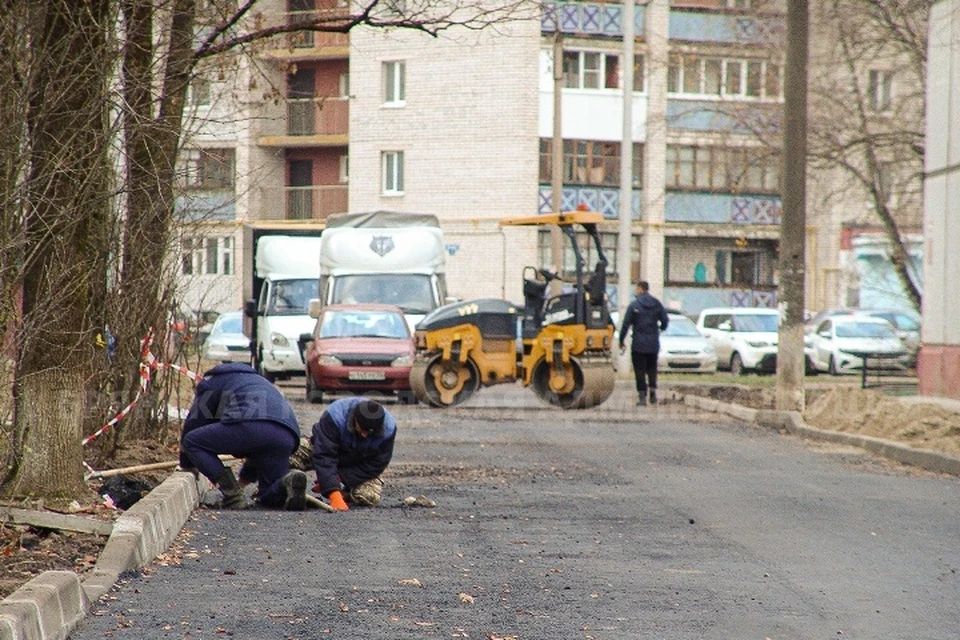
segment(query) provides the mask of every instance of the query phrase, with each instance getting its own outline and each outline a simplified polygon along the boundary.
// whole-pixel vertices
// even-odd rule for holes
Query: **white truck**
[[[320,271],[321,227],[303,228],[267,228],[250,226],[246,229],[245,252],[244,312],[249,320],[247,326],[255,369],[269,380],[303,374],[305,369],[298,345],[298,338],[303,333],[312,331],[315,321],[308,313],[309,301],[317,296]]]
[[[429,312],[447,302],[445,275],[445,248],[443,234],[436,215],[386,211],[375,211],[366,213],[333,215],[329,217],[321,239],[320,260],[320,305],[351,303],[378,303],[395,305],[403,310],[411,329]]]

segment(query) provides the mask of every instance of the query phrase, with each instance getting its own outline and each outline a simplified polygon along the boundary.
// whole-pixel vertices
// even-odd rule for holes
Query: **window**
[[[618,186],[620,181],[620,143],[616,142],[576,140],[564,140],[563,145],[564,151],[562,180],[566,183],[606,186]],[[552,140],[544,137],[540,142],[539,181],[544,182],[551,182],[553,161],[552,154]],[[635,143],[633,153],[634,185],[639,186],[642,182],[642,172],[643,146]]]
[[[211,97],[211,91],[210,82],[201,75],[197,75],[192,80],[190,84],[190,103],[195,106],[206,106],[210,105]]]
[[[349,180],[349,158],[348,154],[344,154],[339,156],[339,182],[343,183],[347,183]]]
[[[667,148],[665,168],[667,188],[719,192],[780,193],[780,153],[764,147],[716,147],[672,145]]]
[[[350,93],[350,84],[349,80],[350,78],[349,73],[343,73],[339,75],[339,97],[349,97]]]
[[[634,63],[633,90],[636,92],[642,92],[645,88],[645,60],[643,54],[638,54],[634,56]]]
[[[233,188],[235,183],[234,166],[234,149],[194,149],[186,152],[187,174],[187,188],[205,190]]]
[[[181,243],[181,274],[186,275],[217,274],[230,275],[234,273],[233,238],[229,236],[210,236],[203,238],[182,238]]]
[[[615,54],[605,54],[593,51],[564,51],[562,61],[564,78],[563,87],[577,89],[615,89],[620,86],[619,55]]]
[[[600,232],[601,247],[607,260],[606,273],[612,277],[607,284],[615,284],[617,280],[616,271],[618,234],[614,232]],[[600,259],[592,240],[586,233],[576,232],[577,243],[584,261],[585,277],[589,277],[589,273]],[[541,267],[553,270],[551,233],[548,229],[538,232],[538,255]],[[571,278],[575,277],[576,271],[576,258],[568,239],[564,237],[563,246],[563,257],[564,263],[562,267],[564,277]],[[631,234],[631,262],[635,265],[639,260],[639,236]]]
[[[405,62],[401,61],[389,61],[383,63],[383,102],[387,104],[400,105],[404,103],[405,99]]]
[[[881,112],[890,110],[891,106],[892,86],[892,82],[893,76],[892,72],[883,70],[871,70],[869,73],[868,102],[869,108],[874,111]]]
[[[404,151],[387,151],[382,153],[382,170],[383,176],[382,181],[383,195],[401,195],[404,191]]]
[[[774,62],[756,59],[716,58],[693,55],[673,54],[670,58],[667,79],[667,92],[672,94],[777,100],[781,99],[782,83],[782,66]]]

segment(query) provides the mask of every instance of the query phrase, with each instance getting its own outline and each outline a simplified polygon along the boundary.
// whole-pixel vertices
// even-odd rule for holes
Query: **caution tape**
[[[153,339],[153,329],[141,340],[141,362],[139,366],[139,386],[136,394],[132,401],[97,431],[83,439],[82,445],[86,445],[100,436],[123,419],[134,407],[146,391],[151,381],[151,374],[153,370],[165,369],[175,371],[188,377],[195,382],[201,382],[202,376],[180,365],[158,362],[150,349]]]

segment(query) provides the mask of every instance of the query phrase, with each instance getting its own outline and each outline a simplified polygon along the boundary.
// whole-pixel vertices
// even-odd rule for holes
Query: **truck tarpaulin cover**
[[[358,228],[362,227],[383,228],[416,227],[432,226],[437,228],[440,224],[436,215],[427,214],[410,213],[380,210],[371,212],[351,214],[341,214],[329,216],[326,224],[327,228],[344,227],[351,227]]]

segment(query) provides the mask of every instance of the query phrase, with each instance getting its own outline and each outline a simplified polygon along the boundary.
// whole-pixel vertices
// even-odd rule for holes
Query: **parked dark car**
[[[306,399],[312,403],[322,403],[326,394],[381,394],[394,395],[403,403],[416,403],[416,397],[411,390],[409,377],[414,358],[414,343],[403,313],[398,307],[373,304],[355,304],[351,305],[329,305],[320,311],[313,334],[303,334],[300,341],[304,349],[306,384]]]

